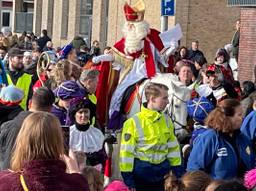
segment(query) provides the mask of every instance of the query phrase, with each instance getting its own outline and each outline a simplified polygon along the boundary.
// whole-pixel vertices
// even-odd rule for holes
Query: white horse
[[[188,134],[185,128],[187,125],[187,115],[186,102],[190,99],[191,95],[191,89],[180,83],[176,76],[172,74],[167,73],[165,74],[158,74],[150,80],[147,80],[142,83],[139,88],[138,96],[136,96],[130,111],[127,115],[127,119],[131,117],[140,111],[141,104],[146,101],[144,92],[146,85],[150,82],[152,82],[166,85],[169,89],[168,93],[169,95],[169,103],[166,108],[166,112],[168,113],[171,118],[175,128],[175,133],[179,140],[184,139]],[[112,156],[112,179],[121,178],[119,167],[119,153],[120,149],[121,131],[116,134],[117,136],[118,144],[114,145]]]
[[[186,103],[189,99],[190,101],[191,93],[191,89],[180,83],[177,77],[178,76],[176,76],[170,73],[167,73],[163,74],[158,74],[150,80],[146,80],[143,84],[140,85],[139,90],[139,94],[134,101],[130,111],[127,115],[127,118],[129,118],[140,111],[141,104],[145,102],[146,102],[145,93],[144,95],[144,90],[148,83],[152,82],[166,85],[168,87],[169,91],[168,90],[169,103],[166,108],[165,112],[167,112],[171,118],[175,128],[175,132],[176,136],[180,139],[183,139],[187,134],[186,130],[184,129],[187,125],[187,116]],[[138,97],[140,97],[140,101],[139,99]]]

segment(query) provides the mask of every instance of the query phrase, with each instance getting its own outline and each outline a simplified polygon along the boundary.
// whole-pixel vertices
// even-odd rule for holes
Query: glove
[[[92,58],[92,62],[95,64],[97,64],[103,61],[109,61],[110,62],[114,61],[114,57],[110,54],[106,54],[98,56]]]
[[[171,41],[170,44],[170,48],[177,49],[178,47],[179,46],[177,41]]]
[[[117,143],[117,139],[115,135],[111,134],[107,134],[105,138],[105,142],[107,142],[109,144],[113,144]]]
[[[168,57],[175,52],[178,47],[178,43],[176,41],[172,41],[171,40],[170,45],[169,49],[165,52],[167,53],[165,53],[167,57]]]

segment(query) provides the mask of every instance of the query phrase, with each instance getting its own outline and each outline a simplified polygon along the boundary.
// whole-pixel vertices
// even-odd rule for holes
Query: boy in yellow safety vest
[[[141,106],[141,111],[126,121],[123,128],[121,140],[120,157],[120,170],[125,183],[131,190],[142,191],[147,190],[164,191],[164,176],[171,170],[181,165],[181,160],[180,147],[174,134],[174,128],[170,119],[163,111],[168,103],[168,87],[164,85],[155,83],[150,83],[145,89],[145,94],[147,102]]]

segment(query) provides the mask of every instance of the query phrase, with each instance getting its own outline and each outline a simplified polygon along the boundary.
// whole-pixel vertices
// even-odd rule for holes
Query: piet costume
[[[93,116],[95,116],[96,108],[96,107],[89,99],[83,98],[76,98],[71,101],[69,111],[69,116],[74,125],[70,126],[70,134],[69,145],[71,150],[73,151],[82,152],[86,154],[87,162],[89,165],[94,166],[98,164],[102,164],[103,167],[107,158],[104,147],[104,136],[102,132],[98,129],[94,127],[91,123]],[[75,116],[77,112],[81,109],[85,109],[86,108],[90,110],[90,117],[88,123],[84,124],[80,124],[75,120]]]
[[[55,97],[61,100],[71,100],[75,98],[84,97],[84,96],[83,92],[75,81],[69,80],[61,83],[54,91]],[[68,126],[72,125],[68,115],[68,111],[63,107],[61,107],[58,105],[58,101],[54,104],[53,105],[52,110],[51,112],[59,119],[62,126]]]
[[[165,67],[168,67],[167,58],[175,51],[176,47],[165,48],[159,36],[160,32],[154,29],[149,28],[146,22],[144,20],[145,4],[143,0],[139,0],[134,6],[130,6],[127,2],[124,6],[124,12],[128,29],[127,34],[130,32],[128,27],[135,28],[140,24],[145,24],[144,30],[148,32],[143,35],[135,36],[137,45],[134,51],[129,50],[128,46],[135,42],[130,36],[129,40],[126,35],[113,46],[111,50],[111,54],[100,56],[98,60],[103,61],[112,61],[111,64],[102,63],[107,67],[101,70],[101,74],[99,77],[99,85],[97,91],[98,107],[101,108],[101,113],[109,111],[110,120],[108,126],[111,129],[117,129],[122,127],[122,122],[124,119],[120,111],[123,96],[128,87],[132,86],[143,79],[151,78],[155,76],[156,73],[160,72],[159,64],[161,64]],[[111,76],[111,70],[109,67],[119,71],[119,78],[113,84],[113,80],[118,78]],[[105,109],[109,100],[110,102],[109,110]]]

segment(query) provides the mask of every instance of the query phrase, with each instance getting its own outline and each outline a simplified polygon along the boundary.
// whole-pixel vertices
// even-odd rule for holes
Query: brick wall
[[[232,37],[235,30],[234,26],[235,22],[240,16],[240,9],[227,7],[226,1],[222,0],[176,0],[177,3],[176,8],[176,22],[180,22],[183,28],[184,36],[182,42],[183,45],[190,47],[193,40],[199,40],[200,44],[200,48],[205,54],[207,58],[208,62],[213,62],[215,56],[216,50],[231,42]]]
[[[182,45],[190,47],[192,40],[197,39],[200,43],[200,47],[204,52],[209,62],[213,62],[216,51],[219,48],[230,42],[235,31],[234,24],[236,20],[240,17],[240,9],[227,7],[226,1],[222,0],[176,0],[176,7],[175,16],[168,18],[169,22],[167,26],[172,27],[176,23],[180,23],[182,27],[183,33]],[[108,45],[113,45],[116,41],[122,37],[122,31],[121,31],[124,21],[123,8],[124,0],[109,0],[109,10],[108,37],[107,39]],[[145,20],[148,21],[151,27],[160,30],[161,2],[160,0],[145,0],[146,5]],[[131,0],[131,4],[137,1],[135,0]]]
[[[176,7],[175,16],[168,18],[169,22],[168,23],[169,28],[178,22],[182,25],[183,35],[182,44],[189,47],[192,40],[197,39],[200,43],[200,49],[202,49],[206,56],[209,62],[213,62],[214,56],[217,49],[230,42],[234,32],[235,32],[234,25],[235,21],[240,17],[240,9],[227,7],[226,1],[222,0],[176,0]],[[107,5],[105,0],[100,0],[95,2],[93,7],[92,40],[100,40],[101,45],[105,44],[105,39],[107,39],[107,45],[111,46],[122,37],[122,29],[124,21],[123,7],[125,0],[109,0],[109,4]],[[58,2],[54,0],[53,27],[53,36],[55,46],[61,46],[73,39],[74,35],[78,33],[79,17],[79,0],[70,1],[66,0],[59,0]],[[161,0],[145,0],[146,5],[145,20],[149,23],[151,27],[160,30],[161,4]],[[108,21],[107,38],[106,36],[104,23],[106,20],[104,13],[106,12],[105,8],[108,8]],[[68,23],[64,23],[68,20],[63,18],[67,14],[66,7],[68,1],[69,3]],[[62,34],[60,33],[68,33],[64,39]],[[132,4],[136,2],[136,0],[129,0]],[[42,2],[46,2],[50,0],[45,0]],[[68,28],[68,32],[64,30]]]
[[[256,43],[256,34],[255,36],[256,28],[256,8],[242,8],[241,11],[241,26],[240,31],[239,52],[239,80],[242,82],[246,80],[255,80],[254,72],[254,68],[256,65],[256,55],[255,51]]]
[[[122,37],[122,28],[124,24],[124,20],[123,6],[125,1],[123,0],[109,0],[109,9],[108,14],[109,12],[108,23],[108,29],[107,44],[111,46],[118,40]],[[160,31],[160,22],[161,10],[160,6],[161,2],[160,0],[145,0],[146,7],[145,16],[145,20],[149,23],[151,28],[154,28]],[[174,17],[169,17],[168,20],[168,26],[170,27],[174,26]],[[131,0],[132,4],[136,2],[136,0]]]
[[[179,0],[181,1],[176,1],[176,10],[175,21],[176,23],[180,23],[182,30],[183,34],[183,38],[182,39],[181,44],[186,46],[188,44],[187,39],[188,32],[189,14],[190,0]]]

